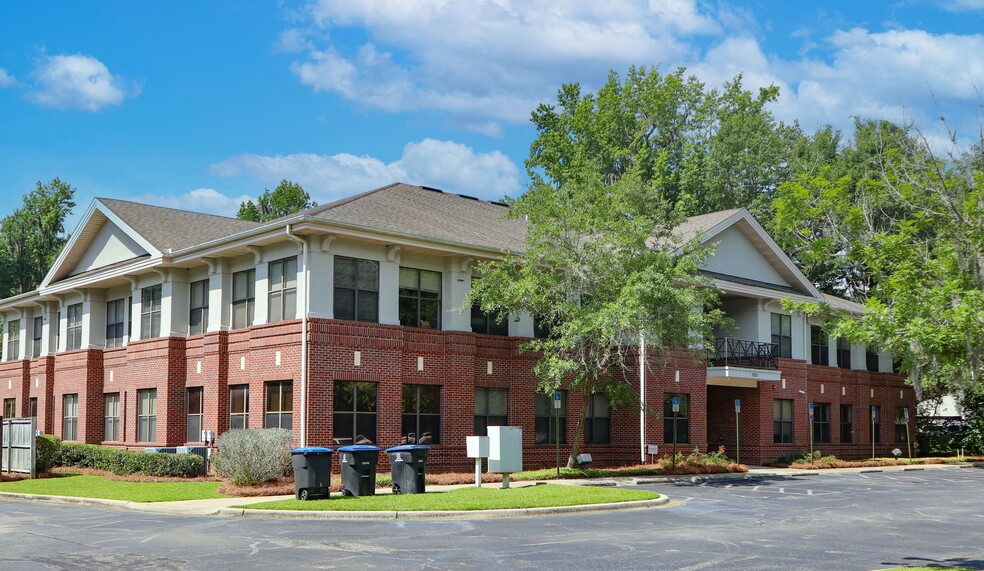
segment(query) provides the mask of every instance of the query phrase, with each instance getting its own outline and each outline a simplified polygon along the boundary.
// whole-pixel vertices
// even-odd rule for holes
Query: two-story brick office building
[[[299,444],[322,445],[370,441],[386,447],[413,437],[432,444],[432,467],[466,469],[465,437],[497,423],[523,426],[526,465],[552,464],[555,441],[568,442],[583,396],[562,391],[560,430],[556,429],[549,395],[538,395],[532,369],[536,356],[516,350],[523,339],[534,335],[534,319],[516,314],[500,325],[477,312],[460,311],[473,278],[472,263],[521,246],[526,223],[503,218],[506,206],[417,186],[395,184],[263,224],[109,199],[95,200],[39,289],[0,301],[5,320],[0,392],[6,416],[36,416],[43,430],[68,440],[124,447],[169,446],[197,443],[201,429],[291,427]],[[648,415],[643,438],[638,410],[611,410],[604,396],[592,395],[585,446],[599,464],[638,463],[644,443],[668,445],[674,434],[682,450],[736,445],[735,399],[742,401],[738,427],[743,462],[762,462],[809,445],[808,403],[816,403],[812,429],[817,448],[849,457],[870,454],[872,434],[881,455],[905,440],[902,406],[914,411],[914,394],[891,369],[891,357],[826,338],[818,324],[782,310],[779,299],[824,299],[746,211],[734,210],[691,218],[679,232],[719,244],[705,268],[722,292],[722,302],[735,327],[719,332],[718,353],[707,367],[685,359],[670,368],[645,370],[645,402],[658,411]],[[668,403],[679,397],[681,410],[674,416]],[[847,301],[832,299],[832,303],[860,311]]]

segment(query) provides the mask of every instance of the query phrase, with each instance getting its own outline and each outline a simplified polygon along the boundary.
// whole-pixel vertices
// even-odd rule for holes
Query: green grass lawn
[[[554,485],[536,485],[517,488],[503,489],[496,487],[469,487],[445,491],[398,495],[389,494],[363,497],[347,497],[337,494],[326,500],[311,500],[307,501],[289,500],[268,502],[235,507],[258,509],[329,511],[460,511],[568,506],[655,499],[659,497],[658,493],[640,490]]]
[[[120,500],[138,502],[155,502],[218,498],[225,497],[216,491],[221,482],[130,482],[111,480],[103,476],[95,476],[66,473],[61,473],[52,477],[32,480],[28,479],[17,481],[0,483],[0,492],[20,493]]]

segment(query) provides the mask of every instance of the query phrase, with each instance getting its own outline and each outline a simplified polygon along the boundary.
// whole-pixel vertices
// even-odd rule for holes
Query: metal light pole
[[[740,465],[740,424],[739,419],[741,402],[740,399],[736,399],[735,402],[736,426],[736,462]]]
[[[875,437],[876,415],[876,408],[873,406],[871,406],[870,414],[871,418],[871,440],[872,456],[872,460],[876,459],[875,458]]]
[[[810,451],[811,464],[813,462],[814,444],[814,410],[815,406],[812,402],[808,404],[809,416]]]
[[[560,421],[560,414],[559,416],[561,401],[561,393],[555,392],[553,396],[555,421],[555,429],[556,471],[558,478],[560,475],[560,467],[559,463],[560,453],[560,441],[559,437]]]
[[[908,452],[909,459],[912,460],[912,449],[910,436],[909,429],[909,407],[903,407],[903,411],[906,428],[906,440]]]
[[[676,457],[677,429],[677,415],[679,411],[680,401],[680,397],[672,397],[673,427],[672,434],[673,432],[672,453],[672,466],[675,473]]]

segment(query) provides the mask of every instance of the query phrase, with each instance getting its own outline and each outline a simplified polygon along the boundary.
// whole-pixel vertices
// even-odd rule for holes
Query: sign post
[[[740,464],[740,424],[739,419],[740,413],[741,403],[740,399],[735,399],[736,432],[736,463]]]
[[[871,423],[871,438],[872,460],[876,459],[875,458],[875,433],[877,414],[877,409],[873,404],[870,409]]]
[[[906,427],[906,440],[908,452],[909,459],[912,460],[912,448],[910,439],[909,424],[909,407],[903,407],[903,412],[904,420]]]
[[[809,418],[810,424],[809,430],[810,438],[810,453],[811,463],[813,462],[814,444],[814,413],[815,406],[813,402],[808,403]]]
[[[553,392],[553,405],[555,417],[555,437],[556,459],[556,466],[557,476],[560,477],[560,441],[559,437],[560,427],[560,418],[561,398],[562,396],[560,392]]]
[[[672,447],[672,466],[675,472],[676,458],[677,428],[677,415],[679,411],[680,403],[680,397],[673,397],[672,400],[673,424],[673,429],[672,433],[673,438]]]

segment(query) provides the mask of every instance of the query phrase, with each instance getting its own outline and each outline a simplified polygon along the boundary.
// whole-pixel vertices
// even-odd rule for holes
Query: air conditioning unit
[[[144,452],[151,453],[172,453],[170,454],[176,453],[176,447],[148,447],[144,448]]]
[[[183,446],[175,448],[177,454],[195,454],[201,456],[203,460],[202,475],[207,475],[209,463],[210,449],[204,446]]]

